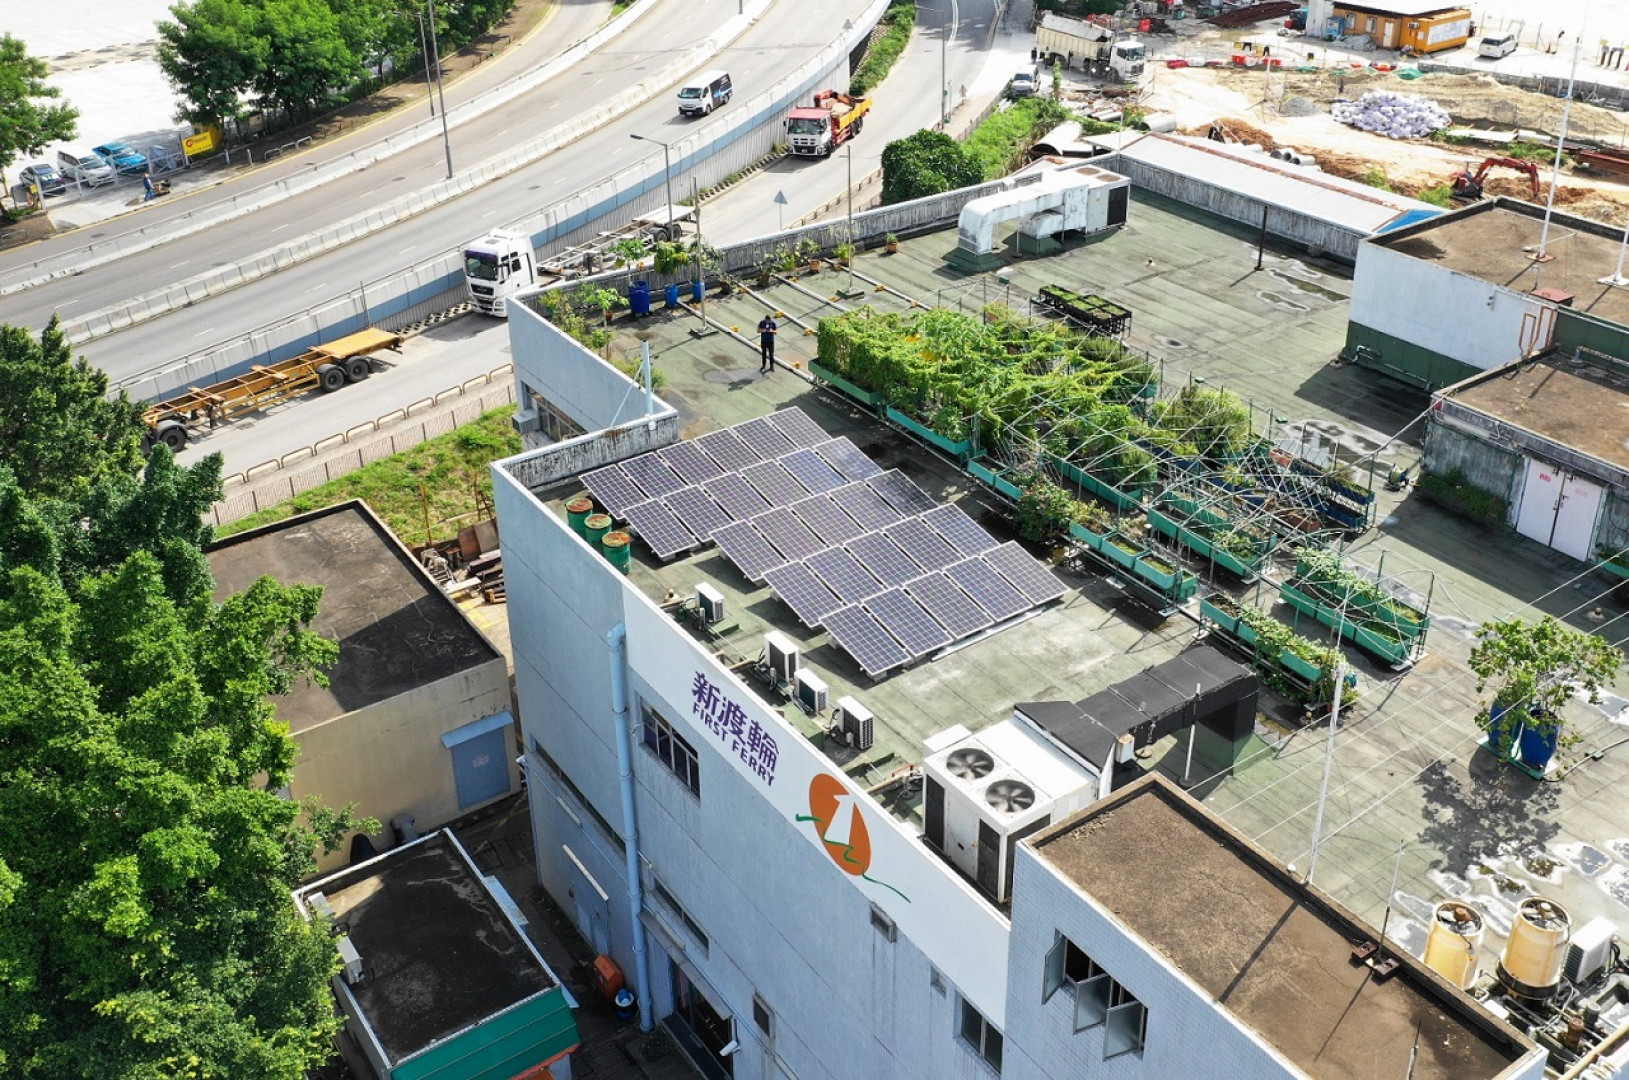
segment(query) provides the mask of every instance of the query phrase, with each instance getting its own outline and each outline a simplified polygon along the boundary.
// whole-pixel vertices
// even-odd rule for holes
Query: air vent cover
[[[1028,784],[1018,780],[1007,779],[993,782],[985,791],[985,800],[988,805],[1003,813],[1018,813],[1031,807],[1035,801],[1035,790]]]
[[[945,768],[951,775],[963,780],[973,780],[986,776],[994,770],[995,762],[991,755],[978,747],[965,747],[949,754],[945,761]]]

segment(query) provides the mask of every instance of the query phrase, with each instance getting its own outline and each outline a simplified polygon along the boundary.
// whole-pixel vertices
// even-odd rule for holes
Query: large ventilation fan
[[[949,754],[945,760],[945,770],[961,780],[974,780],[987,775],[993,771],[995,763],[991,755],[982,749],[975,747],[964,747]]]
[[[1007,779],[994,782],[986,789],[984,797],[987,804],[998,811],[1011,814],[1026,810],[1035,803],[1035,790],[1028,784],[1018,780]]]

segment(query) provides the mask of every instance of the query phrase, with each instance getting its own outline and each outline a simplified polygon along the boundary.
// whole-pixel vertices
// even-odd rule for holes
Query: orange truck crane
[[[206,386],[194,387],[149,405],[144,413],[146,448],[162,443],[177,453],[186,446],[191,430],[211,429],[240,413],[258,410],[303,394],[316,387],[328,393],[368,377],[374,366],[368,355],[383,349],[399,351],[404,338],[399,334],[370,328],[312,348],[301,354],[270,365],[255,365],[246,373]]]
[[[871,96],[857,97],[826,88],[814,94],[812,106],[792,108],[786,120],[789,147],[792,153],[805,156],[827,156],[849,139],[858,136],[863,126],[864,117],[873,104]]]
[[[1482,198],[1484,194],[1484,179],[1492,167],[1501,166],[1525,173],[1530,181],[1533,202],[1539,201],[1540,189],[1537,166],[1533,162],[1506,157],[1489,157],[1482,161],[1473,174],[1470,165],[1452,178],[1452,196],[1457,199],[1471,201]]]

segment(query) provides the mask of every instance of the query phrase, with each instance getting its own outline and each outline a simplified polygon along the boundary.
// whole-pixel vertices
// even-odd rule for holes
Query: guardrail
[[[420,121],[404,131],[386,137],[324,165],[313,163],[312,173],[280,180],[220,202],[202,206],[170,221],[180,226],[163,232],[142,230],[135,234],[56,254],[29,264],[12,280],[0,283],[0,297],[38,285],[211,228],[365,168],[413,146],[441,136],[441,117]],[[640,2],[546,63],[447,111],[448,124],[461,124],[500,107],[559,74],[638,21],[656,5]]]
[[[173,363],[121,380],[117,386],[139,399],[155,398],[180,386],[219,380],[257,363],[273,363],[371,323],[387,326],[423,317],[427,303],[455,304],[463,299],[462,254],[454,249],[276,322],[255,329],[235,341],[184,356]],[[827,81],[840,66],[846,67],[849,49],[883,13],[889,0],[873,0],[863,16],[818,54],[757,98],[762,104],[737,110],[674,144],[673,173],[680,176],[687,168],[700,180],[719,179],[758,160],[782,135],[780,121],[787,108]],[[663,154],[658,153],[531,216],[498,226],[524,230],[544,254],[624,223],[663,200]]]

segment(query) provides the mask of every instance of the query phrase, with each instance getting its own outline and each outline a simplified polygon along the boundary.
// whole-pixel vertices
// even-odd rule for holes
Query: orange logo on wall
[[[805,819],[814,821],[826,852],[841,870],[851,875],[863,876],[869,867],[872,855],[869,832],[853,797],[833,775],[817,773],[811,781],[809,792],[810,815]]]

